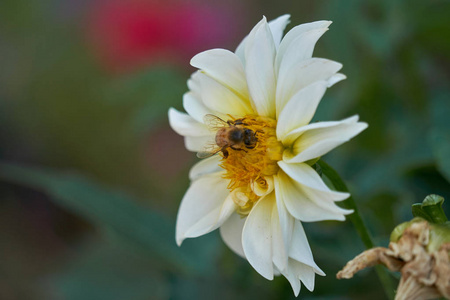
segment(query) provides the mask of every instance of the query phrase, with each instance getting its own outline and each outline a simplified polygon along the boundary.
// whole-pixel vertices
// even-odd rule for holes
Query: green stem
[[[341,206],[347,209],[351,209],[355,212],[347,216],[347,217],[353,224],[356,230],[362,241],[367,249],[373,248],[374,244],[367,228],[364,223],[363,219],[362,219],[355,202],[351,195],[350,197],[339,203],[343,204]],[[333,184],[336,190],[343,192],[349,192],[348,188],[337,172],[329,165],[321,159],[317,163],[320,167],[323,173]],[[394,286],[390,276],[386,269],[381,266],[376,266],[375,268],[378,276],[389,299],[394,299]]]

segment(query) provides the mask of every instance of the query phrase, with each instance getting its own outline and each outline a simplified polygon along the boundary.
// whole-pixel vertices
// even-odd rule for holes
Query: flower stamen
[[[273,190],[273,176],[277,173],[279,168],[277,162],[282,159],[283,145],[276,139],[276,121],[270,118],[258,116],[248,115],[241,119],[245,128],[253,131],[257,139],[256,146],[252,149],[236,149],[229,148],[227,157],[223,156],[220,166],[227,171],[224,178],[229,180],[228,188],[232,191],[234,200],[238,207],[237,212],[243,215],[247,215],[255,203],[263,196],[269,193]]]

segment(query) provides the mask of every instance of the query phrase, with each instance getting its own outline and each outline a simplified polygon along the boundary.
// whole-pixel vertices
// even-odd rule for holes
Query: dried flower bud
[[[401,279],[397,291],[395,300],[422,300],[440,297],[450,298],[450,263],[449,259],[450,245],[450,227],[443,225],[431,224],[421,218],[416,218],[411,221],[400,225],[393,231],[389,248],[378,247],[365,251],[349,262],[337,275],[337,279],[346,278],[352,278],[355,273],[364,268],[378,264],[382,264],[392,271],[401,271]]]

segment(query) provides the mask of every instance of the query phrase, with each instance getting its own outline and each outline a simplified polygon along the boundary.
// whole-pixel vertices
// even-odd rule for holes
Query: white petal
[[[184,140],[186,149],[193,152],[200,152],[204,151],[210,147],[210,145],[214,145],[215,143],[215,135],[213,134],[208,135],[210,136],[185,136]]]
[[[253,105],[256,111],[260,115],[275,118],[275,96],[276,80],[274,70],[274,62],[276,51],[274,42],[271,31],[264,17],[253,29],[250,33],[246,42],[245,51],[245,58],[246,64],[245,66],[247,82],[250,94],[253,101]]]
[[[252,209],[246,220],[243,231],[242,242],[245,255],[249,262],[257,272],[267,279],[272,280],[273,278],[272,249],[272,231],[271,220],[273,204],[273,193],[259,200]]]
[[[275,265],[273,266],[274,270],[274,276],[278,276],[282,274],[281,273]]]
[[[222,170],[222,168],[218,165],[220,164],[221,156],[216,155],[205,159],[203,159],[194,165],[191,169],[189,173],[189,177],[191,181],[192,181],[202,176],[212,173],[218,172]]]
[[[199,123],[203,123],[204,116],[208,114],[216,114],[211,109],[207,108],[197,96],[192,92],[188,92],[183,95],[183,106],[187,113]]]
[[[318,105],[326,90],[327,86],[327,81],[317,81],[302,89],[294,95],[284,107],[280,113],[278,118],[277,131],[277,136],[279,140],[283,140],[286,135],[291,131],[309,123],[313,117]]]
[[[187,85],[189,89],[194,95],[196,97],[199,99],[202,97],[200,97],[201,93],[201,89],[199,81],[199,74],[201,74],[201,72],[199,71],[195,71],[197,72],[192,73],[190,78],[188,79],[187,84]]]
[[[273,262],[279,271],[283,271],[287,268],[289,251],[293,228],[294,220],[292,216],[288,213],[282,202],[277,196],[277,201],[273,204],[274,206],[272,212],[272,240],[273,258]],[[281,208],[281,211],[278,210],[277,206]]]
[[[328,87],[330,87],[339,82],[347,78],[346,75],[345,75],[341,73],[338,73],[332,76],[332,77],[328,79]]]
[[[315,264],[307,239],[300,221],[295,221],[295,225],[294,230],[290,252],[290,257],[288,263],[288,268],[282,273],[289,281],[293,289],[296,296],[298,295],[301,286],[300,281],[302,281],[311,292],[314,288],[315,273],[323,276],[325,275],[321,269]]]
[[[285,173],[295,181],[307,187],[321,191],[327,192],[334,193],[341,196],[332,197],[333,199],[338,198],[341,200],[345,199],[350,195],[347,193],[335,192],[330,190],[317,173],[312,167],[307,164],[303,163],[290,164],[283,161],[279,161],[278,164]]]
[[[311,58],[314,47],[317,41],[323,33],[327,31],[328,27],[331,23],[330,21],[318,21],[316,22],[308,23],[299,25],[291,29],[285,36],[281,42],[277,53],[276,62],[276,70],[277,74],[280,74],[280,68],[287,68],[292,65],[297,63],[302,60]]]
[[[300,286],[300,279],[309,291],[313,291],[314,287],[315,273],[313,268],[290,258],[289,263],[289,267],[287,271],[286,277],[289,281],[295,293],[296,293],[298,284]]]
[[[312,58],[300,62],[290,68],[285,72],[278,74],[276,97],[277,115],[278,115],[287,102],[300,90],[305,87],[314,82],[324,80],[328,82],[327,86],[330,87],[330,80],[337,80],[335,73],[342,68],[342,64],[330,60],[319,58]]]
[[[220,228],[220,233],[225,243],[229,248],[242,257],[245,258],[245,256],[242,244],[242,235],[243,229],[246,219],[242,217],[238,214],[234,212],[228,219]]]
[[[283,158],[285,162],[294,163],[304,162],[324,155],[333,149],[346,142],[367,128],[367,123],[357,122],[359,117],[355,116],[329,125],[333,126],[324,127],[319,127],[303,131],[293,144],[291,151],[286,151]]]
[[[332,199],[327,198],[329,193],[319,191],[308,188],[296,182],[289,177],[284,172],[280,171],[275,181],[275,190],[277,193],[277,200],[282,198],[287,209],[292,216],[297,219],[306,222],[311,222],[327,220],[345,220],[344,214],[351,212],[340,208],[334,203]]]
[[[274,39],[274,43],[277,48],[279,44],[285,28],[290,21],[289,22],[290,15],[286,14],[281,16],[276,19],[272,20],[268,23]],[[240,58],[242,62],[245,62],[245,47],[248,37],[247,35],[241,42],[236,49],[235,54]]]
[[[176,231],[176,241],[179,246],[185,238],[196,237],[203,235],[219,227],[228,217],[234,211],[234,207],[226,200],[229,194],[227,187],[227,182],[222,178],[223,172],[220,172],[204,176],[192,182],[192,183],[182,200],[178,213]]]
[[[294,263],[298,265],[297,266],[299,273],[298,273],[299,278],[305,286],[309,291],[313,291],[314,290],[315,280],[315,272],[314,268],[301,263]]]
[[[283,238],[284,246],[285,250],[289,252],[294,225],[294,219],[287,209],[284,200],[283,195],[280,194],[279,185],[278,181],[280,180],[278,176],[274,176],[275,192],[276,199],[277,205],[277,210],[279,218],[280,226]]]
[[[236,47],[235,53],[239,58],[244,65],[245,63],[245,47],[248,36],[246,36],[240,43],[237,48]]]
[[[269,22],[268,24],[270,28],[276,48],[278,48],[279,45],[283,36],[283,32],[286,27],[290,22],[290,16],[289,14],[285,14]]]
[[[346,119],[339,121],[328,121],[311,123],[293,130],[286,135],[285,136],[282,141],[284,144],[288,145],[292,145],[297,138],[301,136],[304,132],[309,130],[316,129],[331,127],[335,126],[341,123],[342,122],[355,122],[354,120],[358,121],[359,117],[357,116],[353,116]]]
[[[263,178],[266,182],[266,185],[262,187],[262,186],[259,185],[257,181],[256,181],[251,184],[251,188],[252,190],[257,196],[262,197],[267,195],[273,191],[274,187],[274,183],[273,176],[268,176]]]
[[[291,259],[290,258],[288,268],[283,274],[288,280],[291,285],[292,288],[296,297],[299,295],[301,289],[301,285],[298,274],[296,271],[295,266],[293,265],[295,261]]]
[[[289,255],[291,258],[296,260],[308,266],[312,267],[317,274],[323,276],[326,274],[315,264],[312,253],[305,233],[303,227],[299,221],[295,221],[294,228],[293,236],[290,250]]]
[[[241,61],[238,56],[230,51],[222,49],[212,49],[200,53],[194,56],[191,60],[191,65],[200,69],[208,75],[234,92],[244,99],[248,99],[249,98],[244,69]]]
[[[169,122],[173,130],[179,134],[185,136],[201,136],[210,135],[211,133],[207,127],[203,124],[198,122],[190,116],[184,113],[180,112],[173,108],[169,108]]]
[[[253,113],[248,99],[243,99],[241,98],[228,88],[207,75],[202,73],[198,73],[198,78],[201,90],[200,90],[202,102],[210,109],[219,112],[223,114],[230,114],[240,116]]]

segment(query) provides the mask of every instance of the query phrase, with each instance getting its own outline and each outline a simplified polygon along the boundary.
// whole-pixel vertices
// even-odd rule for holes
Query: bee
[[[243,119],[230,120],[226,121],[212,114],[209,114],[204,117],[205,124],[212,130],[217,130],[215,138],[215,144],[211,151],[200,152],[196,155],[200,158],[204,158],[212,156],[221,151],[225,159],[228,157],[229,153],[227,149],[230,148],[234,150],[239,150],[246,151],[246,149],[254,149],[258,140],[256,136],[256,132],[246,127],[246,124]]]

